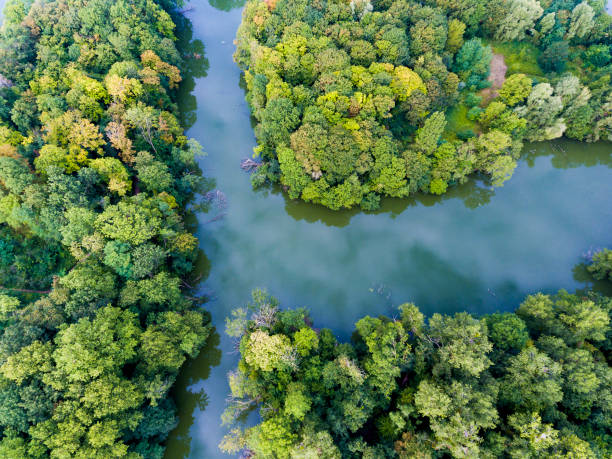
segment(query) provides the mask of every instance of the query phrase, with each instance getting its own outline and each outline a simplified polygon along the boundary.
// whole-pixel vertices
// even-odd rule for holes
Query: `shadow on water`
[[[179,423],[168,437],[166,451],[172,451],[172,458],[189,457],[192,441],[190,429],[198,412],[204,411],[209,399],[202,387],[198,387],[198,383],[208,378],[212,367],[218,366],[221,360],[220,337],[214,327],[204,347],[196,358],[186,362],[181,369],[175,384],[171,391],[172,398],[180,409]],[[177,41],[176,46],[183,59],[181,70],[182,80],[176,95],[181,123],[186,131],[196,122],[197,100],[193,92],[196,85],[196,79],[207,76],[209,62],[205,55],[205,47],[202,41],[194,38],[193,26],[189,18],[181,12],[175,11],[172,16],[176,26]],[[203,250],[199,249],[194,264],[193,271],[188,282],[194,290],[208,278],[211,268],[211,262]],[[192,199],[184,217],[185,229],[195,234],[198,228],[197,213],[209,210],[201,199]],[[203,195],[215,188],[215,180],[205,177],[199,194]],[[200,300],[206,301],[205,297]]]
[[[171,397],[179,408],[178,424],[168,437],[166,451],[172,451],[172,459],[189,457],[192,441],[190,434],[190,428],[193,424],[197,413],[205,410],[208,403],[208,396],[201,387],[194,387],[197,383],[207,379],[210,374],[211,368],[219,365],[221,360],[220,337],[214,327],[204,347],[196,358],[188,361],[184,364],[171,391]],[[202,249],[198,249],[191,277],[188,281],[192,288],[196,288],[208,278],[211,268],[211,262]],[[185,216],[185,227],[194,233],[197,226],[197,216],[192,212],[188,212]],[[200,300],[206,301],[206,294]]]
[[[357,208],[335,211],[322,206],[291,199],[278,187],[268,190],[259,191],[263,193],[268,192],[274,194],[282,193],[285,200],[285,209],[288,215],[298,221],[303,220],[310,223],[319,221],[328,226],[341,227],[347,226],[355,215],[362,214],[376,215],[381,214],[389,214],[393,219],[410,207],[422,206],[431,207],[448,200],[457,199],[461,200],[467,209],[475,209],[488,203],[495,192],[493,188],[487,185],[487,180],[483,177],[475,176],[470,178],[468,182],[451,188],[448,192],[440,196],[420,194],[413,195],[407,198],[383,198],[379,210],[367,212]]]
[[[195,359],[189,361],[183,366],[172,391],[172,396],[180,410],[179,422],[176,428],[171,432],[167,441],[167,452],[171,451],[172,459],[176,459],[189,457],[192,441],[190,430],[198,413],[204,411],[208,404],[208,396],[201,387],[197,387],[198,383],[208,378],[212,367],[218,366],[221,360],[220,336],[214,328],[206,345]],[[166,458],[171,459],[167,453]]]
[[[591,273],[587,269],[587,263],[580,263],[575,266],[572,271],[574,279],[579,283],[584,284],[584,288],[579,291],[586,291],[591,290],[605,296],[612,297],[612,282],[606,279],[602,280],[598,280],[594,279]]]
[[[188,17],[181,13],[176,12],[173,16],[173,20],[177,26],[176,29],[177,40],[176,45],[183,58],[183,64],[181,68],[181,72],[182,80],[177,92],[178,105],[181,119],[180,120],[185,130],[189,129],[196,122],[197,98],[192,93],[195,88],[195,80],[206,76],[210,65],[208,60],[205,56],[205,47],[203,42],[198,39],[193,40],[193,26]]]
[[[495,194],[495,189],[490,184],[488,177],[480,174],[473,174],[466,183],[457,185],[449,189],[445,194],[438,196],[419,193],[406,198],[383,198],[379,209],[372,212],[365,212],[358,208],[335,211],[320,205],[315,205],[298,200],[292,200],[277,185],[266,190],[259,190],[258,193],[282,194],[285,200],[285,209],[288,215],[298,221],[303,220],[310,223],[321,222],[328,226],[339,227],[346,227],[355,215],[362,214],[390,214],[391,218],[395,218],[408,208],[419,206],[432,207],[450,200],[460,200],[467,209],[473,210],[488,204]],[[525,145],[521,159],[530,167],[534,167],[537,158],[551,156],[551,165],[557,169],[566,169],[604,165],[612,168],[612,144],[608,142],[602,142],[595,144],[589,144],[587,149],[584,143],[564,139],[552,142]]]
[[[529,167],[533,167],[537,158],[544,156],[552,156],[551,161],[552,166],[557,169],[569,169],[581,167],[590,167],[602,165],[612,168],[612,143],[608,142],[600,142],[592,144],[565,139],[525,145],[521,158],[527,163]]]
[[[229,11],[233,9],[242,7],[246,4],[246,0],[209,0],[209,3],[212,7],[221,11]]]

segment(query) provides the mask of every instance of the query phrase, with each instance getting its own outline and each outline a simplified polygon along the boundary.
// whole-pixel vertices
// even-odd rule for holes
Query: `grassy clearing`
[[[516,42],[492,42],[487,43],[490,44],[494,52],[503,55],[507,69],[507,76],[518,73],[522,73],[531,77],[535,77],[540,80],[545,76],[544,73],[537,63],[537,59],[539,52],[538,48],[532,44],[524,42],[520,43]]]
[[[449,141],[457,139],[456,133],[470,129],[476,133],[480,131],[479,125],[474,121],[470,121],[467,117],[467,115],[469,108],[460,102],[449,110],[446,115],[447,125],[444,133],[443,138]]]

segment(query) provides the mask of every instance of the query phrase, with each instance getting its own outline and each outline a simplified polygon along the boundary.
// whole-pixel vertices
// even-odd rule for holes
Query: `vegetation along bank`
[[[243,69],[258,142],[255,152],[263,161],[251,178],[255,186],[279,182],[291,198],[316,203],[335,209],[359,206],[368,211],[378,208],[381,196],[404,197],[417,191],[442,195],[450,185],[464,182],[474,171],[488,175],[493,185],[500,185],[512,175],[524,141],[541,141],[564,136],[585,141],[612,140],[612,17],[606,13],[604,1],[526,0],[429,0],[424,2],[397,0],[308,1],[304,0],[248,0],[236,40],[235,62]]]
[[[476,318],[465,312],[448,315],[435,314],[427,320],[414,304],[402,304],[392,317],[365,317],[357,322],[350,343],[339,343],[329,329],[314,329],[306,309],[280,310],[277,300],[258,290],[249,306],[236,310],[227,322],[227,333],[239,340],[241,358],[236,370],[229,374],[231,396],[223,421],[231,425],[249,410],[257,409],[262,420],[246,430],[236,425],[220,444],[223,450],[234,453],[242,450],[246,457],[277,458],[454,458],[607,458],[612,453],[612,371],[610,364],[612,333],[609,325],[612,299],[591,293],[575,295],[562,290],[555,295],[529,295],[514,313],[495,313]]]
[[[78,458],[162,458],[164,440],[176,423],[175,407],[167,395],[185,358],[195,356],[209,335],[209,320],[187,289],[198,251],[198,241],[184,225],[185,205],[203,183],[195,158],[201,147],[183,134],[175,98],[185,60],[177,48],[173,13],[179,4],[165,0],[78,0],[33,2],[29,0],[10,0],[7,4],[0,39],[0,291],[0,458]]]

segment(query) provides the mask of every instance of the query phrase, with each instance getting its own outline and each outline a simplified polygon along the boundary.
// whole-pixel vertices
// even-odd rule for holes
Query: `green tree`
[[[446,126],[446,121],[444,113],[440,112],[434,112],[425,122],[422,128],[417,131],[414,144],[416,149],[427,155],[431,155],[437,146],[441,135]]]
[[[468,86],[476,85],[480,81],[485,79],[489,74],[489,68],[492,57],[491,47],[482,45],[482,41],[478,38],[472,38],[464,43],[458,52],[455,57],[455,63],[453,69]]]
[[[609,397],[605,387],[610,382],[609,367],[596,340],[592,344],[575,340],[563,328],[582,299],[562,292],[544,306],[541,295],[529,297],[516,313],[484,315],[480,321],[463,312],[450,317],[435,313],[428,321],[412,303],[399,306],[399,318],[365,317],[357,322],[350,342],[338,343],[329,330],[314,330],[305,310],[279,310],[277,301],[262,292],[253,292],[254,303],[234,313],[228,330],[240,340],[241,360],[229,377],[232,394],[223,421],[232,423],[254,407],[262,418],[254,427],[234,428],[221,444],[224,451],[276,457],[351,457],[356,454],[366,457],[408,457],[431,458],[442,453],[453,457],[499,457],[507,452],[514,457],[550,456],[569,457],[591,457],[608,447]],[[609,299],[598,298],[598,303],[605,308]],[[542,321],[553,324],[542,330]],[[286,361],[297,347],[297,355]]]
[[[463,37],[466,27],[464,23],[457,19],[451,19],[448,24],[448,35],[446,44],[446,48],[452,53],[456,53],[462,46],[464,41]]]
[[[533,88],[527,99],[526,104],[518,107],[516,111],[519,115],[527,120],[526,138],[533,141],[540,140],[547,140],[557,138],[561,136],[566,128],[563,118],[560,117],[563,107],[561,97],[557,95],[553,95],[553,89],[551,85],[547,83],[541,83],[533,87]]]
[[[102,234],[110,239],[114,239],[118,241],[127,243],[138,244],[145,242],[158,235],[162,224],[162,214],[160,210],[154,206],[153,202],[140,199],[125,199],[114,205],[110,206],[96,218],[95,226]]]
[[[527,30],[533,28],[537,19],[542,17],[543,9],[538,0],[511,0],[505,16],[499,20],[495,34],[496,40],[505,41],[519,40],[523,38]]]
[[[175,408],[167,396],[185,359],[195,357],[209,334],[206,315],[183,290],[178,276],[189,278],[198,241],[183,226],[184,207],[201,182],[195,156],[201,148],[185,137],[179,123],[176,88],[186,64],[175,46],[174,24],[168,12],[176,8],[168,2],[68,1],[61,6],[18,1],[9,2],[0,36],[0,216],[0,273],[3,287],[16,296],[0,295],[0,457],[161,458],[165,439],[175,425]],[[144,160],[133,164],[137,150]]]
[[[586,2],[582,2],[574,7],[571,14],[571,20],[569,28],[566,35],[566,39],[578,38],[582,38],[594,27],[594,12],[592,7]]]
[[[513,74],[505,80],[499,92],[499,96],[503,102],[512,107],[524,101],[530,94],[532,87],[532,80],[524,74]]]
[[[596,279],[606,279],[607,276],[612,281],[612,251],[609,249],[604,249],[594,254],[592,264],[587,267],[587,268],[593,275]]]
[[[542,52],[538,57],[538,64],[546,71],[562,72],[565,68],[569,53],[569,44],[565,41],[555,41]]]
[[[553,406],[562,399],[561,374],[562,367],[545,354],[532,347],[524,348],[517,356],[510,357],[506,375],[501,386],[501,399],[515,407],[525,408],[536,412]]]
[[[293,130],[297,127],[299,120],[299,113],[292,101],[286,98],[280,97],[269,101],[261,115],[260,134],[264,142],[270,142],[276,144],[289,144],[289,136]]]

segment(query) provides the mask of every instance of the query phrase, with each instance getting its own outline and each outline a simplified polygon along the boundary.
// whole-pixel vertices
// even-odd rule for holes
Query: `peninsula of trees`
[[[612,16],[605,13],[603,1],[553,0],[428,0],[421,2],[410,0],[248,0],[237,36],[235,60],[244,72],[248,101],[257,124],[255,130],[258,142],[255,152],[263,161],[251,178],[256,187],[269,182],[281,184],[291,197],[337,209],[360,205],[365,210],[377,209],[381,196],[403,197],[415,192],[442,194],[453,184],[464,182],[475,171],[488,175],[493,185],[500,185],[512,175],[524,141],[539,141],[562,137],[590,141],[612,138]]]
[[[184,207],[203,181],[194,157],[201,152],[198,143],[185,137],[177,116],[176,93],[184,60],[175,44],[175,25],[170,14],[177,5],[172,0],[76,0],[54,1],[8,0],[0,36],[0,296],[0,458],[162,458],[164,440],[176,424],[175,406],[167,396],[185,359],[196,355],[210,332],[207,317],[186,290],[197,257],[198,241],[183,224]]]

